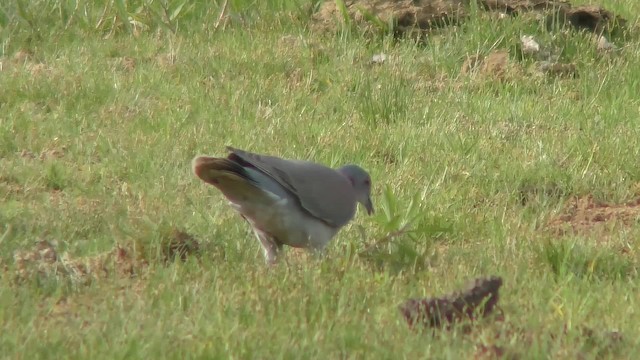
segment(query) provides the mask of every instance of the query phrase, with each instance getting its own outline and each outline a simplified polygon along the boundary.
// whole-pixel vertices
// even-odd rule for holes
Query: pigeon
[[[284,245],[299,248],[304,248],[314,253],[322,253],[326,246],[342,227],[349,223],[355,215],[358,202],[362,204],[369,215],[375,213],[371,198],[371,180],[369,174],[359,166],[351,164],[335,169],[307,161],[283,159],[275,156],[261,155],[227,146],[228,157],[196,156],[192,162],[192,168],[195,175],[204,182],[214,186],[227,198],[230,204],[251,226],[263,249],[266,262],[270,264],[276,263]]]

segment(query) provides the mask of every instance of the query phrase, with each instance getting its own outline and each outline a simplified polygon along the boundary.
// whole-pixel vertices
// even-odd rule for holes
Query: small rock
[[[609,52],[615,50],[616,50],[616,46],[613,43],[609,42],[605,36],[602,35],[598,37],[597,42],[597,50],[601,52]]]
[[[372,56],[371,63],[374,64],[383,64],[387,59],[387,55],[383,53],[379,53],[381,54],[376,54]]]
[[[530,55],[534,55],[540,52],[540,46],[535,40],[533,36],[527,35],[521,35],[520,39],[522,46],[522,52],[525,54]]]

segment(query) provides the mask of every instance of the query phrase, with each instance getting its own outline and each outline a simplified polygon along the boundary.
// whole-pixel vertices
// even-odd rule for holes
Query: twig
[[[112,2],[107,2],[104,9],[103,10],[102,14],[99,19],[95,26],[95,29],[99,29],[102,25],[105,20],[107,13],[110,9],[112,4]]]
[[[160,1],[160,5],[163,11],[163,15],[165,19],[164,18],[165,23],[171,32],[174,34],[176,33],[176,30],[173,24],[172,23],[171,18],[169,14],[168,7],[166,6],[161,2]]]
[[[214,26],[214,30],[217,30],[226,14],[228,4],[228,0],[225,0],[223,4],[222,9],[220,13],[216,23]]]

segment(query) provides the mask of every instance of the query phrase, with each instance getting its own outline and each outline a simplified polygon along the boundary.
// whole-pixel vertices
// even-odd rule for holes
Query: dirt
[[[170,235],[168,237],[166,245],[163,248],[163,257],[165,261],[171,261],[178,259],[184,261],[191,255],[199,254],[200,248],[200,244],[193,236],[185,232],[175,228],[173,228]]]
[[[407,322],[410,328],[417,326],[422,326],[434,328],[450,328],[451,325],[462,320],[467,319],[472,321],[478,317],[485,317],[492,313],[497,305],[499,298],[499,290],[503,283],[502,277],[493,276],[486,278],[479,278],[471,282],[465,290],[446,295],[442,297],[422,299],[410,299],[398,308]]]
[[[506,50],[497,50],[490,53],[486,56],[477,55],[469,56],[463,64],[461,68],[461,73],[468,75],[475,75],[477,74],[485,77],[489,77],[493,79],[504,80],[510,76],[519,73],[520,69],[518,65],[510,61],[509,54]]]
[[[14,267],[15,275],[14,280],[19,283],[32,279],[54,277],[60,279],[65,279],[78,284],[87,284],[92,281],[114,275],[121,277],[134,277],[140,274],[148,265],[147,261],[134,256],[132,251],[116,244],[112,250],[90,257],[74,257],[67,253],[60,254],[57,249],[57,243],[45,240],[39,240],[29,249],[21,250],[14,252]]]
[[[527,358],[526,353],[537,343],[550,341],[561,344],[566,341],[571,330],[567,324],[560,328],[545,329],[546,334],[542,334],[525,325],[506,320],[497,323],[497,326],[489,331],[476,334],[470,334],[476,342],[475,348],[474,359],[518,359]],[[619,358],[622,352],[628,345],[622,333],[616,330],[595,329],[582,325],[573,324],[573,335],[581,338],[584,345],[580,348],[573,350],[571,354],[563,353],[561,357],[557,354],[551,358],[572,358],[577,359],[594,358],[594,348],[597,352],[596,358]]]
[[[458,23],[465,20],[470,12],[468,0],[404,0],[400,1],[382,0],[355,0],[345,1],[346,9],[350,22],[366,30],[381,31],[393,21],[396,35],[408,33],[422,32]],[[576,28],[596,32],[608,31],[613,32],[625,26],[627,22],[620,17],[601,7],[593,5],[573,7],[568,1],[548,0],[480,0],[479,5],[485,11],[501,14],[500,18],[522,14],[528,12],[538,12],[546,15],[547,23],[551,29],[553,24],[570,25]],[[314,29],[322,31],[337,31],[343,27],[345,21],[344,16],[335,1],[326,0],[313,15],[312,19]]]
[[[463,325],[461,334],[476,344],[473,359],[520,359],[525,357],[526,351],[537,343],[551,341],[561,344],[572,332],[584,340],[584,346],[576,350],[574,358],[583,358],[597,349],[599,357],[616,356],[625,348],[625,336],[619,330],[594,329],[582,324],[566,324],[561,327],[533,329],[529,325],[520,323],[504,314],[502,309],[498,308],[499,291],[503,283],[502,278],[494,276],[478,278],[468,284],[465,290],[440,297],[423,299],[410,299],[398,308],[411,328],[417,330],[424,327],[431,330],[434,335],[435,331],[450,329],[453,324],[468,319],[473,323]],[[474,322],[482,318],[487,321]]]
[[[599,6],[587,5],[588,6],[566,7],[560,8],[558,15],[561,21],[567,22],[574,27],[578,29],[584,29],[595,33],[610,32],[614,32],[622,28],[626,27],[626,20]]]
[[[395,32],[400,33],[409,32],[415,29],[427,30],[455,23],[467,16],[466,1],[460,0],[407,0],[399,1],[377,0],[346,1],[347,11],[350,19],[356,24],[374,30],[378,26],[371,22],[371,16],[377,17],[382,23],[387,24],[392,20],[396,23]],[[315,28],[323,30],[337,30],[342,26],[343,16],[337,6],[335,1],[325,1],[312,18]]]
[[[117,58],[117,62],[121,69],[125,70],[126,71],[134,71],[137,66],[137,60],[134,58],[126,56],[124,56],[120,58]]]
[[[539,61],[534,64],[533,68],[535,72],[539,72],[540,74],[556,76],[561,77],[574,77],[574,78],[578,76],[577,72],[577,68],[575,64],[571,63],[556,63],[545,61]]]
[[[548,227],[554,234],[560,235],[587,234],[599,231],[615,229],[621,226],[628,227],[640,221],[640,198],[625,204],[609,204],[597,201],[591,196],[586,196],[572,199],[566,206],[562,213],[549,222]]]
[[[8,197],[15,195],[24,193],[25,189],[23,182],[13,175],[3,174],[0,177],[0,194],[3,194],[0,197],[0,202]]]
[[[569,1],[538,0],[483,0],[478,3],[480,3],[484,10],[493,11],[499,11],[511,15],[532,11],[539,11],[570,7]]]
[[[88,284],[97,280],[119,278],[145,278],[149,265],[156,264],[164,266],[193,257],[197,258],[203,253],[224,258],[224,249],[217,245],[203,246],[193,235],[174,227],[169,227],[158,232],[148,234],[142,231],[121,244],[117,243],[109,250],[90,256],[76,256],[69,252],[61,252],[56,241],[39,240],[24,248],[15,251],[13,255],[13,265],[4,270],[13,272],[15,282],[19,284],[36,279],[54,278],[77,284]],[[49,200],[60,209],[72,209],[83,212],[92,213],[101,206],[100,202],[86,198],[69,199],[60,191],[52,191]]]
[[[20,49],[12,56],[0,57],[0,72],[10,72],[17,73],[27,71],[33,76],[36,77],[43,75],[50,76],[53,70],[50,66],[42,62],[38,61],[36,57],[32,51],[27,49]]]

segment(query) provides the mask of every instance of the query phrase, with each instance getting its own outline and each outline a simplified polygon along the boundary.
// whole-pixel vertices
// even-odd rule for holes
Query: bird
[[[348,164],[336,169],[308,161],[286,159],[268,155],[262,155],[227,146],[228,157],[195,156],[192,162],[192,169],[195,176],[206,183],[214,186],[225,196],[229,203],[251,226],[262,247],[266,263],[274,265],[281,255],[284,245],[306,249],[315,254],[323,254],[326,246],[337,233],[354,218],[358,203],[364,207],[370,216],[375,212],[371,198],[371,178],[367,171],[354,164]]]

